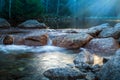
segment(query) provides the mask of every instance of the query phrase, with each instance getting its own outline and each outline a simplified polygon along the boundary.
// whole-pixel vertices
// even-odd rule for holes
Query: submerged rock
[[[6,38],[3,39],[3,44],[8,45],[13,44],[14,40],[14,38],[12,36],[8,35],[4,37]]]
[[[119,49],[116,53],[116,55],[110,60],[105,64],[104,64],[102,68],[98,74],[98,76],[100,79],[101,80],[120,80],[120,51]]]
[[[36,20],[28,20],[24,22],[17,26],[20,28],[29,29],[46,29],[48,27],[43,23],[41,23]]]
[[[86,45],[84,44],[88,43],[92,38],[93,37],[88,34],[84,33],[80,33],[76,34],[68,34],[65,36],[60,36],[53,39],[53,45],[66,48],[71,49],[76,49],[81,48],[79,47]]]
[[[92,39],[86,46],[86,48],[97,54],[101,56],[110,56],[115,54],[113,53],[115,53],[118,48],[119,50],[119,45],[115,39],[111,38],[94,38],[96,39]]]
[[[29,36],[25,38],[21,39],[16,42],[16,44],[21,45],[35,46],[42,46],[47,45],[48,39],[48,35],[46,34],[39,36]]]
[[[0,18],[0,28],[1,28],[5,29],[3,28],[7,29],[10,28],[10,25],[7,20],[6,20],[2,18]]]
[[[74,69],[70,68],[56,68],[54,69],[50,69],[44,72],[44,76],[50,79],[51,80],[72,80],[81,79],[85,78],[86,74],[83,73]]]

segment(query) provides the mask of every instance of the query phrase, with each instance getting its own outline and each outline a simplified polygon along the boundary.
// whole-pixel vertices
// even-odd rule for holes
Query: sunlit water
[[[10,75],[11,80],[13,79],[14,80],[48,80],[42,75],[45,70],[52,68],[65,67],[70,67],[66,64],[70,64],[73,63],[73,59],[75,56],[76,55],[71,52],[73,51],[69,51],[63,48],[52,46],[46,46],[36,47],[20,45],[19,46],[17,45],[0,45],[0,55],[2,55],[0,59],[1,59],[0,62],[1,63],[0,68],[0,73],[3,70],[10,72],[10,73],[7,74]],[[8,76],[6,75],[2,76],[3,78]],[[21,74],[25,76],[19,77],[18,76],[20,76]],[[12,77],[13,75],[14,73],[14,76],[17,76],[17,77]],[[0,76],[1,78],[1,73]],[[4,57],[3,55],[4,53]],[[11,67],[12,65],[12,69]],[[8,78],[9,80],[9,77]]]

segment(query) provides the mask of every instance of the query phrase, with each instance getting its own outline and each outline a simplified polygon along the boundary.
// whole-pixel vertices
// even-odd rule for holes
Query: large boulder
[[[39,36],[29,36],[25,38],[21,39],[18,40],[18,42],[17,40],[15,44],[19,45],[23,45],[34,46],[42,46],[47,45],[48,39],[48,35],[46,34]]]
[[[9,35],[6,35],[3,40],[3,44],[8,45],[9,45],[13,44],[14,40],[13,36]]]
[[[76,49],[81,47],[82,46],[83,46],[92,39],[92,36],[88,35],[90,34],[83,33],[79,33],[77,34],[68,34],[65,36],[59,36],[53,39],[53,45],[66,48],[71,49]]]
[[[99,35],[99,37],[106,38],[108,37],[119,38],[120,34],[120,28],[117,23],[116,26],[112,28],[108,28],[103,30]]]
[[[120,30],[120,23],[117,23],[114,27]]]
[[[98,68],[93,68],[92,65],[94,64],[95,65],[100,63],[98,61],[96,64],[96,59],[94,54],[90,53],[88,50],[84,49],[81,49],[84,51],[82,51],[77,55],[73,61],[75,65],[75,67],[79,69],[80,71],[87,72],[91,71],[95,72],[99,70],[95,70]]]
[[[10,28],[10,25],[7,20],[6,20],[2,18],[0,18],[0,28],[6,29]]]
[[[50,69],[46,71],[43,73],[45,77],[49,78],[51,80],[73,80],[86,78],[84,77],[87,76],[83,73],[74,69],[70,68],[53,68],[55,69]]]
[[[110,60],[105,64],[103,66],[98,75],[98,76],[100,79],[101,80],[120,80],[120,51],[119,49],[116,53],[116,55]]]
[[[119,45],[115,39],[111,37],[109,38],[96,38],[91,40],[85,47],[94,53],[98,54],[96,55],[105,56],[112,56],[119,47]]]
[[[75,58],[73,62],[76,64],[82,63],[83,62],[84,63],[93,64],[94,58],[93,59],[93,54],[92,54],[88,51],[85,49],[81,48],[82,50]]]
[[[102,30],[110,27],[111,26],[107,23],[99,25],[98,26],[92,27],[88,29],[87,33],[95,37],[98,36],[98,35]]]
[[[43,23],[41,23],[36,20],[28,20],[24,22],[17,26],[20,28],[29,29],[46,29],[48,27]]]

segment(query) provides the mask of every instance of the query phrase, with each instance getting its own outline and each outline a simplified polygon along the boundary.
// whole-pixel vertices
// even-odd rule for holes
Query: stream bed
[[[0,45],[0,80],[49,80],[43,76],[43,72],[47,70],[48,69],[53,68],[66,67],[70,67],[66,64],[72,64],[73,62],[73,60],[76,54],[73,54],[73,52],[69,50],[67,50],[63,48],[52,46],[46,46],[36,47],[20,45]]]

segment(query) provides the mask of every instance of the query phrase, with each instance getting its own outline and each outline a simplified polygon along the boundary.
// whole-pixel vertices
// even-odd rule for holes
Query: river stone
[[[103,30],[99,35],[99,37],[106,38],[108,37],[119,38],[120,34],[120,28],[116,28],[118,27],[114,28],[116,27],[112,28],[108,28]]]
[[[9,35],[6,35],[4,39],[3,40],[3,44],[8,45],[9,45],[13,44],[14,40],[13,36]]]
[[[120,30],[120,23],[117,23],[114,27]]]
[[[28,20],[18,25],[19,28],[30,29],[46,29],[48,27],[43,23],[41,23],[36,20]]]
[[[70,68],[53,68],[55,69],[50,69],[46,71],[43,73],[45,77],[49,78],[51,80],[73,80],[86,78],[84,77],[87,76],[83,73],[74,69]]]
[[[96,77],[94,73],[90,72],[88,72],[86,76],[86,79],[89,80],[96,80]]]
[[[115,55],[120,56],[120,49],[117,50]]]
[[[114,55],[115,52],[118,48],[119,50],[119,45],[115,39],[111,37],[109,38],[95,38],[90,41],[85,47],[94,53],[95,53],[100,56],[110,56]]]
[[[98,35],[102,30],[110,27],[111,26],[107,23],[106,23],[93,27],[89,28],[87,32],[89,34],[93,36],[94,37],[98,36]]]
[[[3,19],[5,18],[0,18],[0,28],[6,29],[10,28],[10,25],[7,20]]]
[[[83,51],[80,52],[75,58],[73,62],[76,64],[78,64],[82,62],[84,63],[93,64],[94,61],[93,54],[88,51],[85,49],[81,48]]]
[[[98,76],[100,79],[101,80],[120,80],[120,50],[118,51],[117,51],[115,56],[105,64],[104,64],[102,68],[98,74]]]
[[[42,46],[47,45],[48,41],[48,35],[46,34],[38,36],[29,36],[18,40],[18,42],[17,40],[15,44],[20,45],[34,46]]]
[[[69,49],[77,49],[83,46],[87,43],[92,39],[92,36],[88,35],[90,34],[83,33],[80,33],[76,34],[68,34],[65,36],[59,36],[53,39],[53,45],[66,48]]]

